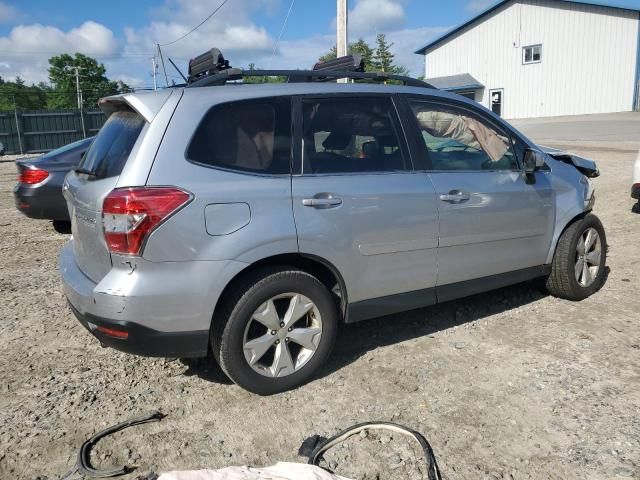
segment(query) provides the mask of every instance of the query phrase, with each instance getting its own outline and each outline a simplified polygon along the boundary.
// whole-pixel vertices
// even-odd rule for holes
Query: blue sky
[[[46,80],[47,57],[57,53],[79,51],[96,57],[106,65],[110,76],[137,86],[149,86],[151,82],[151,60],[156,42],[165,43],[180,37],[207,16],[223,0],[121,0],[99,1],[77,0],[0,0],[0,77],[11,78],[18,74],[28,81]],[[277,40],[292,0],[228,0],[227,4],[206,24],[183,40],[163,49],[183,67],[188,58],[214,46],[220,47],[233,64],[245,66],[252,62],[261,67],[284,68],[302,68],[311,66],[318,57],[334,44],[335,0],[295,0],[281,40]],[[413,54],[414,50],[493,4],[493,0],[349,0],[351,40],[363,37],[371,42],[378,32],[385,33],[395,44],[393,50],[398,61],[417,75],[422,73],[422,58]],[[640,0],[614,0],[617,5],[640,8]],[[169,75],[177,80],[178,76],[169,70]]]

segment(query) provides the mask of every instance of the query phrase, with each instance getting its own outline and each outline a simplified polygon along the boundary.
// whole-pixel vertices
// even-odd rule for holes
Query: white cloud
[[[471,0],[465,7],[466,10],[472,13],[479,13],[483,11],[496,4],[496,0]]]
[[[8,23],[14,21],[18,18],[19,14],[18,9],[13,6],[8,4],[5,2],[0,1],[0,24]]]
[[[141,28],[125,28],[123,37],[118,39],[110,29],[92,20],[66,31],[55,27],[37,24],[15,26],[6,37],[0,37],[0,76],[12,80],[17,72],[29,83],[47,80],[48,58],[55,54],[80,52],[94,57],[105,64],[109,77],[137,87],[149,87],[153,83],[150,57],[155,53],[156,43],[168,43],[186,34],[219,5],[219,0],[165,0],[161,6],[150,12],[151,20]],[[261,68],[309,68],[336,43],[333,29],[303,38],[281,41],[274,56],[275,32],[269,32],[252,18],[257,15],[272,15],[288,5],[288,1],[278,0],[234,0],[223,7],[217,14],[195,31],[176,43],[162,47],[165,58],[171,57],[186,74],[188,59],[212,47],[220,48],[234,66],[245,67],[252,63]],[[394,43],[392,48],[397,63],[406,67],[415,75],[423,74],[423,58],[412,52],[448,29],[443,27],[403,28],[406,18],[403,0],[354,0],[350,18],[350,38],[354,40],[361,36],[373,46],[377,32],[386,33],[389,41]],[[165,62],[169,80],[182,81],[171,65]],[[164,85],[164,75],[159,68],[158,84]]]
[[[366,35],[376,31],[390,31],[399,29],[403,27],[406,21],[406,17],[404,8],[399,0],[357,0],[355,6],[349,13],[349,29],[350,35],[355,36]]]
[[[271,52],[274,46],[274,40],[264,27],[255,24],[249,16],[256,11],[270,12],[276,4],[275,0],[234,0],[220,9],[218,13],[192,33],[179,41],[162,47],[168,56],[185,61],[193,56],[213,47],[221,49],[226,56],[233,60],[234,64],[247,65],[255,57]],[[157,43],[163,44],[172,42],[188,33],[219,5],[219,0],[212,0],[196,2],[189,0],[167,0],[164,5],[153,11],[155,19],[145,27],[136,29],[130,28],[125,30],[126,42],[127,46],[125,51],[154,51]]]
[[[77,27],[65,32],[55,27],[38,24],[26,25],[19,25],[13,28],[6,37],[0,37],[0,49],[3,53],[3,62],[0,66],[0,75],[6,78],[13,79],[18,74],[29,83],[47,80],[48,58],[54,55],[65,53],[72,54],[78,52],[95,57],[116,55],[120,48],[119,44],[111,30],[100,24],[92,21],[88,21]]]

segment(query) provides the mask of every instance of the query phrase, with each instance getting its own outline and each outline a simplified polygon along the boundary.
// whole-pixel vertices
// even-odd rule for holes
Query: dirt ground
[[[579,304],[555,299],[523,284],[442,305],[343,327],[332,360],[314,381],[296,391],[265,398],[254,396],[229,383],[214,363],[140,358],[105,349],[77,323],[66,305],[58,279],[57,254],[68,236],[56,233],[49,222],[28,220],[15,210],[11,191],[16,176],[12,163],[0,164],[0,478],[60,478],[74,464],[78,446],[97,430],[156,408],[169,416],[161,422],[130,429],[98,444],[94,461],[98,467],[138,465],[135,475],[179,469],[211,468],[247,464],[265,466],[279,461],[306,461],[296,454],[304,439],[316,433],[327,437],[350,425],[365,421],[394,421],[421,431],[433,445],[444,479],[583,479],[640,478],[640,216],[631,212],[633,202],[629,197],[631,166],[639,147],[640,134],[623,142],[544,138],[546,143],[564,146],[598,161],[603,175],[597,179],[596,211],[607,229],[609,248],[607,283],[599,293]],[[421,478],[424,465],[406,441],[388,434],[353,437],[345,446],[326,456],[329,466],[355,479]]]

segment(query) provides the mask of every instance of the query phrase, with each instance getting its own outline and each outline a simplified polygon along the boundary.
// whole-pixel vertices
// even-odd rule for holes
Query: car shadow
[[[55,220],[51,222],[54,229],[57,233],[64,234],[71,234],[71,222],[69,221],[61,221]]]
[[[341,325],[333,355],[329,363],[317,375],[322,377],[330,374],[357,360],[366,353],[381,347],[400,343],[408,340],[431,335],[447,329],[476,321],[535,302],[549,295],[531,281],[428,307],[351,324]]]
[[[340,325],[337,341],[329,363],[319,370],[316,378],[322,378],[354,362],[369,351],[385,346],[396,344],[408,340],[430,335],[463,324],[472,322],[540,300],[548,295],[540,289],[535,287],[533,282],[527,282],[433,306],[351,324]],[[227,385],[232,383],[210,354],[207,358],[193,359],[180,359],[181,363],[187,367],[183,375],[190,376],[194,375],[204,380]]]

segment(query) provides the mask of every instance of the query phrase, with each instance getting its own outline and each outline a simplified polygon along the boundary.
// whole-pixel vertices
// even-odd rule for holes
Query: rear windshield
[[[81,169],[93,172],[96,178],[106,178],[120,175],[128,157],[145,124],[143,117],[132,111],[119,111],[112,114],[102,128],[80,164]]]

